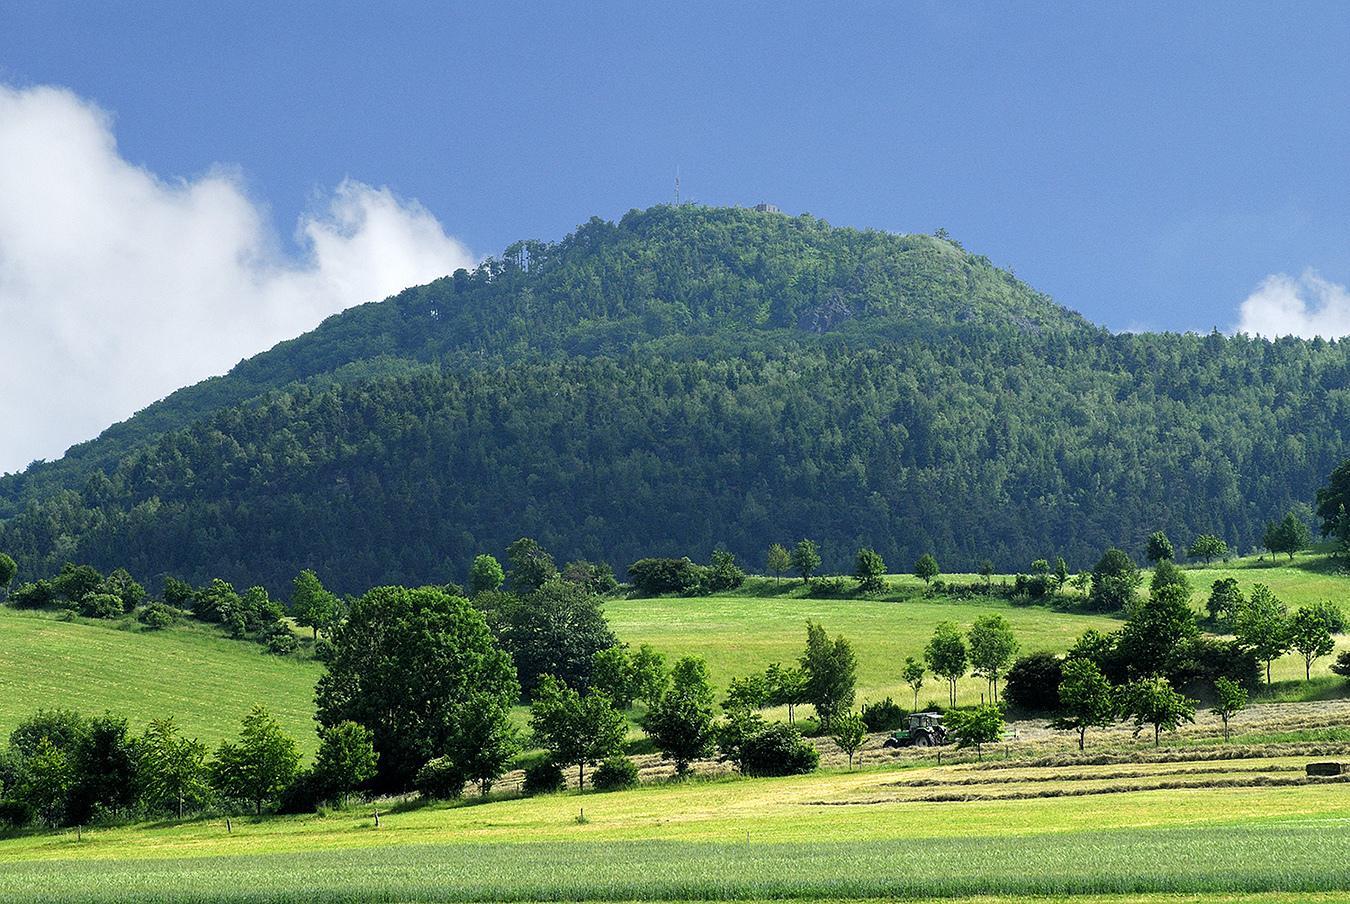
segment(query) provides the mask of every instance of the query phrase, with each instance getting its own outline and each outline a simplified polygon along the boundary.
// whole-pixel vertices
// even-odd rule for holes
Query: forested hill
[[[815,537],[830,565],[843,566],[860,544],[874,545],[896,568],[931,550],[952,567],[988,558],[1009,570],[1056,551],[1083,565],[1109,543],[1137,544],[1151,530],[1219,533],[1242,548],[1255,543],[1263,523],[1311,494],[1350,448],[1350,344],[1339,342],[1106,333],[947,239],[834,228],[814,218],[688,206],[629,213],[618,225],[594,219],[558,244],[522,242],[479,267],[334,316],[314,331],[240,364],[228,375],[181,391],[56,461],[0,481],[0,542],[32,577],[70,560],[201,579],[210,575],[280,586],[302,567],[314,567],[338,589],[460,578],[472,555],[532,534],[560,555],[608,559],[620,567],[642,554],[706,555],[719,544],[757,565],[768,542]]]

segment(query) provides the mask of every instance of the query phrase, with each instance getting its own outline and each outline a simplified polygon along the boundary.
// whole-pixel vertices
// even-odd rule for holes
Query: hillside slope
[[[239,365],[230,375],[182,391],[57,461],[0,481],[0,542],[32,577],[72,560],[129,567],[143,579],[173,572],[199,581],[215,575],[279,589],[302,567],[316,567],[338,590],[355,592],[376,583],[459,580],[475,552],[499,552],[519,535],[535,535],[563,560],[582,555],[624,565],[643,554],[705,555],[720,545],[757,564],[769,542],[816,537],[831,568],[845,569],[858,545],[874,545],[895,569],[932,550],[948,568],[970,568],[986,556],[1009,571],[1056,551],[1085,566],[1107,545],[1139,546],[1150,530],[1218,533],[1243,550],[1258,542],[1263,524],[1311,494],[1350,449],[1350,344],[1185,335],[1109,335],[948,240],[832,228],[816,219],[736,210],[667,207],[632,213],[617,225],[594,220],[558,244],[521,243],[478,268],[336,316],[315,331]]]
[[[212,750],[219,741],[237,736],[240,721],[254,704],[265,704],[308,755],[318,747],[313,716],[313,690],[323,667],[313,660],[268,655],[258,645],[224,638],[205,626],[185,626],[157,631],[117,629],[100,623],[69,621],[0,607],[0,735],[5,737],[22,720],[38,709],[62,707],[94,716],[108,711],[127,718],[137,733],[152,719],[171,717],[188,736],[198,738]]]

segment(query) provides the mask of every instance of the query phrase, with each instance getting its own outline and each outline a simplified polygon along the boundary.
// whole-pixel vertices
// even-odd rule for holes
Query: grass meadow
[[[1012,760],[938,765],[930,758],[868,756],[868,767],[778,779],[705,776],[609,794],[572,792],[530,799],[510,795],[433,805],[385,801],[377,828],[370,804],[300,816],[139,824],[61,832],[22,832],[0,840],[0,901],[288,902],[786,900],[1045,901],[1289,902],[1346,900],[1350,884],[1350,783],[1308,781],[1301,752],[1350,759],[1341,703],[1304,703],[1296,726],[1285,716],[1300,708],[1265,707],[1242,716],[1240,755],[1219,742],[1212,716],[1176,735],[1158,756],[1119,727],[1093,737],[1097,760],[1079,758],[1066,737],[1021,739]],[[96,623],[0,609],[0,733],[40,706],[123,713],[135,724],[167,714],[210,745],[237,732],[239,719],[254,702],[266,702],[308,754],[313,752],[312,694],[321,667],[312,660],[274,657],[201,624],[148,633],[126,622]],[[1119,619],[1058,608],[925,596],[917,579],[897,576],[880,599],[810,599],[796,585],[759,579],[732,596],[608,601],[605,612],[622,641],[650,644],[672,657],[694,652],[707,658],[716,684],[800,654],[808,618],[851,640],[860,658],[858,699],[911,701],[897,674],[906,655],[919,655],[939,620],[967,626],[981,615],[998,612],[1010,620],[1024,650],[1063,650],[1085,629],[1115,630]],[[1350,603],[1350,578],[1312,556],[1287,566],[1243,560],[1191,572],[1199,608],[1213,579],[1233,575],[1246,588],[1263,581],[1292,606],[1324,599]],[[1302,700],[1346,694],[1322,660],[1313,683],[1303,684],[1301,662],[1287,656],[1277,666],[1276,699]],[[962,700],[974,700],[984,682],[969,677],[960,686]],[[945,699],[945,687],[930,679],[919,700]]]
[[[63,621],[51,615],[20,612],[0,606],[0,734],[6,736],[18,722],[40,708],[69,708],[93,715],[107,710],[127,717],[137,729],[153,718],[173,716],[186,733],[214,747],[219,740],[237,735],[240,720],[256,702],[266,704],[308,755],[318,747],[313,718],[313,691],[322,667],[312,660],[268,655],[259,644],[229,639],[209,626],[187,625],[156,631],[144,631],[123,620],[109,625],[85,620]]]
[[[0,842],[0,901],[27,899],[35,888],[64,901],[341,901],[890,899],[992,895],[1010,896],[1190,894],[1201,900],[1229,900],[1232,893],[1284,892],[1294,901],[1350,888],[1350,784],[1263,785],[1262,781],[1301,780],[1295,762],[1272,758],[1195,766],[1172,763],[1008,769],[957,767],[835,771],[784,779],[729,779],[649,785],[628,793],[576,794],[413,808],[385,813],[376,829],[368,808],[235,823],[229,834],[219,818],[185,824],[86,830],[77,842],[73,833],[29,835]],[[977,796],[981,787],[1025,794],[1001,799]],[[1075,788],[1077,796],[1036,796]]]
[[[795,597],[720,596],[700,598],[667,598],[608,601],[604,610],[617,636],[632,645],[647,643],[671,658],[695,652],[707,659],[714,684],[724,689],[730,679],[763,669],[772,662],[794,663],[804,647],[807,620],[819,622],[832,634],[847,636],[859,658],[858,700],[878,700],[888,695],[904,706],[912,705],[912,693],[898,677],[906,656],[921,656],[936,624],[947,619],[967,628],[976,618],[991,613],[1002,614],[1012,625],[1024,652],[1039,650],[1063,651],[1089,627],[1107,631],[1119,628],[1120,620],[1100,615],[1058,612],[1044,607],[1015,607],[1001,600],[950,601],[939,598],[896,601],[863,599],[824,600]],[[959,700],[976,701],[986,685],[982,679],[967,677],[958,686]],[[930,676],[918,699],[946,701],[946,684]]]

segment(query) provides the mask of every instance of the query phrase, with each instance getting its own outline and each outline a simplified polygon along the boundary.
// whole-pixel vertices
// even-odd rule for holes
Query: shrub
[[[874,703],[864,702],[861,709],[861,715],[868,732],[878,732],[898,729],[904,722],[908,713],[888,696],[884,700]]]
[[[1343,650],[1339,654],[1334,662],[1330,667],[1332,672],[1350,679],[1350,650]]]
[[[566,784],[562,768],[558,763],[551,759],[544,759],[525,767],[522,788],[523,793],[531,796],[536,795],[554,793],[565,790]]]
[[[315,812],[320,804],[330,795],[312,769],[303,769],[298,771],[280,794],[278,804],[278,812],[284,814],[295,814]]]
[[[0,826],[19,828],[29,824],[33,819],[33,812],[25,801],[14,799],[0,799]]]
[[[795,728],[781,723],[775,723],[744,739],[740,752],[741,769],[744,774],[758,777],[804,774],[811,772],[819,765],[819,754],[802,736]]]
[[[1194,691],[1207,690],[1220,678],[1227,678],[1245,687],[1254,688],[1260,683],[1260,664],[1254,652],[1235,641],[1226,641],[1200,635],[1178,644],[1170,658],[1167,676],[1174,686]]]
[[[419,769],[414,780],[415,787],[424,798],[435,800],[455,799],[462,796],[466,780],[462,772],[450,758],[442,756],[430,760]]]
[[[315,659],[321,662],[326,663],[332,660],[335,652],[335,647],[331,640],[325,637],[320,637],[313,643],[313,655]]]
[[[1004,700],[1010,705],[1031,712],[1047,712],[1056,709],[1059,704],[1058,690],[1062,677],[1062,661],[1056,654],[1041,651],[1024,656],[1016,660],[1005,677]]]
[[[638,770],[635,764],[627,757],[615,755],[605,760],[596,768],[592,778],[592,788],[601,791],[613,791],[624,790],[634,787],[639,783]]]
[[[108,619],[120,617],[124,612],[123,602],[121,598],[113,594],[101,593],[88,593],[78,601],[78,610],[81,615],[92,618]]]
[[[669,593],[689,593],[698,589],[703,577],[703,569],[686,558],[646,558],[638,560],[628,567],[628,573],[636,589],[643,594],[653,596]]]
[[[714,593],[737,588],[743,584],[746,576],[745,572],[736,564],[733,554],[724,550],[716,550],[712,555],[711,564],[703,570],[701,589]]]
[[[153,602],[138,611],[137,616],[138,621],[150,629],[160,629],[171,626],[177,619],[177,611],[163,602]]]
[[[847,580],[841,576],[824,578],[816,582],[811,595],[815,597],[834,598],[848,596],[851,592],[851,588]]]
[[[264,630],[261,639],[269,653],[280,655],[287,655],[295,651],[299,644],[298,639],[285,623],[278,622],[270,625]]]
[[[55,603],[59,595],[57,588],[50,580],[40,580],[35,582],[23,584],[12,592],[8,598],[8,602],[14,607],[24,609],[35,609],[47,607]]]

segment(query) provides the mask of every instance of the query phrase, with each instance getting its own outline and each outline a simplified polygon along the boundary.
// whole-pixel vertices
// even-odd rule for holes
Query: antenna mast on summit
[[[675,175],[675,181],[674,185],[675,189],[675,203],[677,207],[681,204],[681,192],[679,168],[677,164]]]

